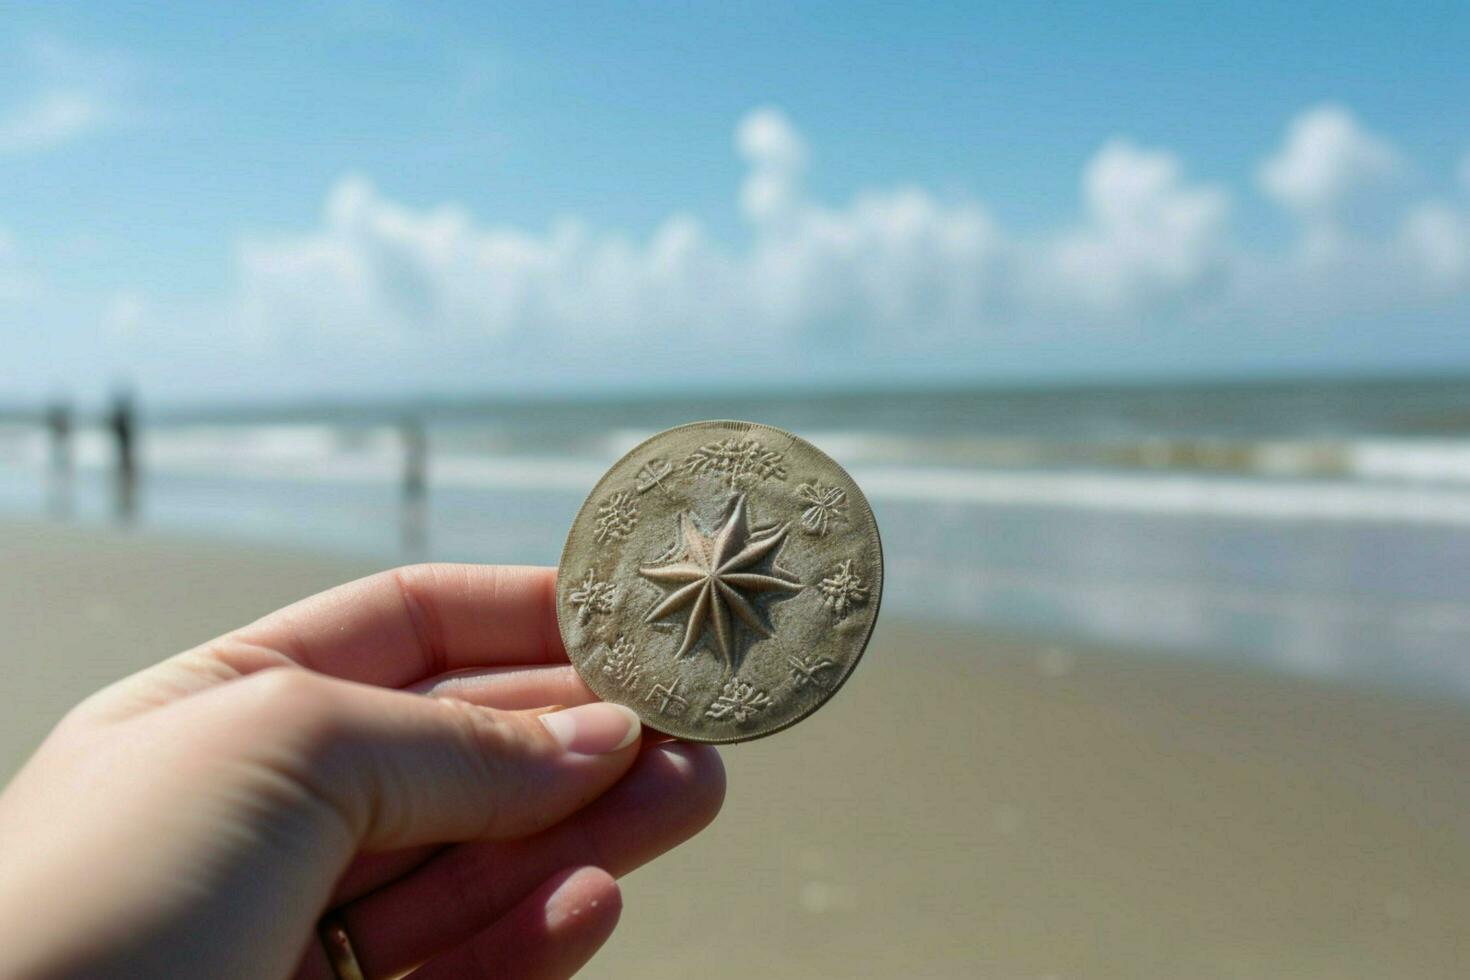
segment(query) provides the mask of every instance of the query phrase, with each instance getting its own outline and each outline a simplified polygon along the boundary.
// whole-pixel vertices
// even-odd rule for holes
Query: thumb
[[[259,713],[260,731],[271,732],[271,761],[344,820],[360,849],[386,850],[433,842],[517,838],[555,824],[605,791],[630,767],[637,755],[640,727],[637,715],[622,706],[599,702],[553,711],[501,711],[447,698],[436,698],[342,681],[296,668],[265,671],[232,684],[245,714]]]

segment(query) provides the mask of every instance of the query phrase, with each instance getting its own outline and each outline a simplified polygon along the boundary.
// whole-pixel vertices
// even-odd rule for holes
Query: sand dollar
[[[607,470],[575,517],[560,561],[556,600],[560,631],[570,659],[585,681],[601,698],[632,707],[649,727],[689,740],[720,743],[753,739],[784,729],[812,713],[834,695],[859,662],[879,613],[884,563],[876,521],[859,487],[839,465],[807,441],[774,427],[739,421],[705,421],[665,430],[640,444]]]

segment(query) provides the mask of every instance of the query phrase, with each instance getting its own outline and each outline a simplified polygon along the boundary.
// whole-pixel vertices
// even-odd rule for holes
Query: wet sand
[[[723,815],[701,838],[625,880],[625,920],[587,975],[642,978],[819,977],[1154,978],[1446,978],[1466,975],[1470,957],[1470,709],[1202,664],[990,637],[965,628],[883,621],[866,661],[834,703],[790,733],[725,751],[731,786]],[[144,535],[0,524],[0,621],[6,628],[5,697],[0,713],[0,778],[11,774],[64,708],[107,681],[312,591],[372,570],[361,562]]]

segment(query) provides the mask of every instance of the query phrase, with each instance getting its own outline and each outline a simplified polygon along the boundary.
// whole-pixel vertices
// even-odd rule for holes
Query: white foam
[[[932,468],[858,467],[853,475],[871,498],[947,503],[1055,507],[1074,509],[1246,517],[1280,520],[1378,521],[1470,525],[1470,489],[1418,485],[1316,480],[1277,480],[1153,474],[963,470]]]
[[[1255,444],[1256,475],[1205,474],[1163,470],[1092,470],[1030,469],[1019,466],[968,467],[899,463],[888,438],[856,433],[820,433],[817,440],[838,458],[849,461],[861,487],[875,500],[967,505],[1049,507],[1076,510],[1228,516],[1273,520],[1373,521],[1470,526],[1470,440],[1373,440],[1349,443],[1273,442]],[[258,426],[196,426],[146,430],[140,444],[145,470],[164,474],[319,482],[392,483],[402,478],[403,445],[394,427],[354,430],[328,425],[262,425]],[[553,490],[583,493],[600,478],[608,462],[646,437],[648,432],[631,428],[609,431],[597,457],[430,451],[428,472],[433,486],[469,489]],[[103,431],[86,427],[77,433],[76,452],[79,466],[100,469],[112,465],[112,446]],[[39,465],[44,457],[44,442],[35,435],[14,441],[10,456]]]
[[[471,489],[566,490],[586,494],[603,475],[607,466],[600,462],[573,457],[478,456],[457,455],[434,457],[431,466],[431,480],[434,485]]]
[[[1470,440],[1371,440],[1354,442],[1347,448],[1352,471],[1365,478],[1425,482],[1470,484]]]

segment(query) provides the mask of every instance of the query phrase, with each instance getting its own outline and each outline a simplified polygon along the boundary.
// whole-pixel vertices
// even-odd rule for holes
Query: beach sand
[[[703,836],[626,880],[624,922],[586,974],[616,977],[981,977],[1013,980],[1092,978],[1446,978],[1470,975],[1470,709],[1203,664],[991,637],[966,628],[900,622],[883,620],[862,666],[830,706],[789,733],[724,750],[730,777],[726,810]],[[7,635],[5,698],[0,707],[0,777],[8,777],[67,706],[106,682],[310,592],[372,570],[363,562],[103,530],[15,524],[0,527],[0,616]]]

